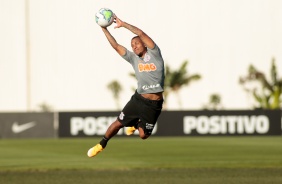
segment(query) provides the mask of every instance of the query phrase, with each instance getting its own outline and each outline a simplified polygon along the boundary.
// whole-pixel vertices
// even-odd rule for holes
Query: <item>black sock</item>
[[[109,140],[109,139],[104,136],[100,142],[100,144],[104,149],[106,147],[107,143]]]

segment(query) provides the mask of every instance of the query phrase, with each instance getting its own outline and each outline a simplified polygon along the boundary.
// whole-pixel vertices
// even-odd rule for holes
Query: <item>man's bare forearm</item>
[[[122,26],[130,31],[135,34],[139,36],[141,36],[143,32],[143,31],[136,27],[132,25],[125,22],[124,21]]]
[[[117,41],[115,39],[106,28],[104,28],[102,29],[107,39],[111,45],[114,49],[117,49],[118,45]]]
[[[124,48],[122,45],[118,44],[116,40],[106,28],[102,28],[103,31],[107,39],[112,47],[117,51],[119,55],[124,55],[126,52],[125,46]]]

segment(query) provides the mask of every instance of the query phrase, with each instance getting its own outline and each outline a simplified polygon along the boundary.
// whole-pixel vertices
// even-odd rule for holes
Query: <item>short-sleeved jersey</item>
[[[144,58],[137,56],[134,52],[127,50],[125,55],[121,56],[131,64],[135,72],[136,77],[137,81],[137,92],[140,94],[155,93],[164,91],[164,81],[165,77],[164,72],[164,62],[159,48],[155,43],[155,47],[152,49],[147,48],[147,51],[144,57]]]

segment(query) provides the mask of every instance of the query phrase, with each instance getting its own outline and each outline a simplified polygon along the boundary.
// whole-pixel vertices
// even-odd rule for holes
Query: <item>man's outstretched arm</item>
[[[108,28],[101,27],[106,37],[110,44],[118,53],[118,54],[122,56],[125,55],[126,51],[126,48],[119,44],[117,42],[115,39],[107,29]]]
[[[134,34],[138,36],[139,36],[142,41],[148,48],[153,49],[155,45],[154,41],[150,38],[147,34],[137,27],[127,23],[121,20],[115,15],[116,26],[114,27],[117,28],[123,27],[125,28],[132,32]]]

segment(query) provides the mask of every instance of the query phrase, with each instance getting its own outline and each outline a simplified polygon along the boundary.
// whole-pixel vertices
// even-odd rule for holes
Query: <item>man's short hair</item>
[[[136,39],[134,38],[139,38],[139,36],[134,36],[131,40]]]

